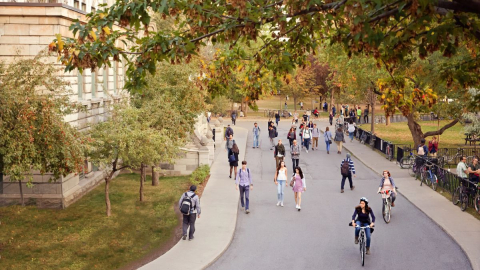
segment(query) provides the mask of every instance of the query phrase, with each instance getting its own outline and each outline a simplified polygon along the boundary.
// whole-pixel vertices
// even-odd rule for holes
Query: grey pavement
[[[196,225],[195,239],[191,241],[180,240],[175,246],[162,256],[140,268],[145,270],[162,269],[174,270],[179,269],[186,269],[193,270],[206,268],[220,255],[227,249],[232,239],[236,224],[237,218],[237,206],[239,198],[238,191],[236,191],[233,178],[228,178],[229,168],[226,151],[224,153],[224,143],[218,143],[215,155],[215,160],[211,168],[211,176],[201,198],[201,204],[202,210],[201,217],[197,218]],[[247,130],[239,127],[233,127],[234,131],[234,138],[240,150],[239,159],[243,160],[245,153]]]
[[[345,156],[346,150],[340,155],[336,154],[336,146],[332,145],[331,154],[327,156],[323,137],[320,138],[319,151],[302,152],[300,156],[300,166],[305,170],[307,189],[302,198],[302,209],[299,213],[295,208],[294,195],[290,187],[286,188],[285,207],[276,207],[277,197],[276,187],[273,182],[275,161],[269,147],[265,121],[257,121],[262,129],[261,149],[252,149],[251,129],[254,122],[239,121],[236,126],[247,128],[249,132],[246,155],[246,159],[253,176],[254,188],[250,193],[251,213],[247,215],[239,210],[233,240],[227,250],[207,269],[356,269],[361,267],[358,245],[354,245],[354,230],[348,224],[360,197],[366,196],[377,218],[375,231],[372,236],[372,254],[367,256],[364,268],[373,269],[472,269],[470,262],[460,246],[450,236],[455,237],[470,234],[470,243],[479,246],[478,220],[474,221],[438,194],[421,186],[402,171],[397,171],[395,165],[363,146],[348,143],[345,145],[370,166],[374,171],[354,157],[357,175],[354,179],[355,190],[351,191],[346,183],[345,193],[340,194],[340,162]],[[380,179],[378,171],[389,169],[405,197],[400,194],[392,211],[392,219],[389,225],[384,222],[381,215],[381,196],[376,193]],[[279,137],[287,146],[286,134],[291,121],[281,120],[279,130]],[[287,153],[287,168],[291,174],[290,153]],[[320,128],[325,128],[324,122],[316,121]],[[480,248],[476,248],[476,257],[480,254]],[[463,223],[465,215],[470,222]],[[432,220],[440,219],[439,225]],[[461,246],[468,252],[469,247]],[[451,232],[445,228],[458,230]],[[419,208],[413,204],[420,204]],[[437,199],[438,195],[443,201]]]

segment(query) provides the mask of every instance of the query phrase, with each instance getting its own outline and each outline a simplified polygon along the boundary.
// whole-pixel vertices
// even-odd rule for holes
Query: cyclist
[[[357,225],[363,227],[369,225],[374,228],[375,216],[372,210],[368,205],[368,199],[363,196],[360,200],[360,204],[356,207],[352,217],[352,225],[355,229],[355,244],[358,244],[358,240],[360,229],[355,226]],[[366,254],[370,254],[371,231],[369,228],[365,230],[367,240],[366,243]],[[371,222],[369,215],[372,217]]]
[[[394,202],[396,198],[396,187],[394,182],[389,171],[385,170],[384,172],[383,170],[383,176],[381,180],[379,188],[377,192],[378,193],[384,192],[388,190],[390,190],[391,193],[390,196],[392,200],[392,207],[396,206],[395,205]]]

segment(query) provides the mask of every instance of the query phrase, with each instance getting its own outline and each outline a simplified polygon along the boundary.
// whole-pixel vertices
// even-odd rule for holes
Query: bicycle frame
[[[366,250],[366,233],[365,231],[367,228],[370,229],[370,226],[364,226],[364,227],[356,225],[356,228],[360,228],[359,239],[359,247],[361,255],[362,265],[363,267],[364,265],[364,261]]]
[[[390,222],[391,212],[391,198],[390,196],[392,192],[391,190],[388,190],[380,192],[382,196],[383,207],[382,210],[382,214],[385,222],[388,223]]]

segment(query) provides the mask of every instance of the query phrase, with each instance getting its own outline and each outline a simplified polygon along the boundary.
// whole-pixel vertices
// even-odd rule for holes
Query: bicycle
[[[463,156],[463,152],[464,150],[460,148],[457,148],[457,152],[455,155],[451,156],[448,155],[448,148],[444,148],[444,149],[439,150],[438,156],[439,164],[440,167],[444,167],[446,163],[447,164],[452,164],[452,160],[453,162],[453,164],[457,164],[460,160],[460,158]]]
[[[365,143],[367,139],[367,135],[368,137],[367,133],[369,132],[364,131],[360,137],[360,142],[361,144],[365,144]]]
[[[393,158],[393,144],[391,142],[387,142],[387,144],[385,153],[386,159],[388,159],[390,162]]]
[[[446,180],[446,175],[445,170],[437,166],[436,168],[436,172],[435,173],[437,177],[438,181],[438,183],[440,183],[443,189],[447,191],[450,191],[450,183],[447,178]]]
[[[457,187],[452,195],[452,203],[456,206],[459,202],[460,204],[460,210],[465,211],[468,206],[468,198],[469,194],[473,194],[477,193],[478,185],[471,182],[466,179],[461,179],[460,182],[460,186]],[[470,184],[472,184],[475,186],[475,190],[473,187],[469,187]],[[476,204],[476,200],[475,198],[475,202]]]
[[[433,172],[431,168],[434,164],[430,162],[426,161],[425,163],[420,170],[421,172],[420,186],[422,186],[424,182],[427,186],[430,186],[431,185],[433,190],[435,190],[437,189],[438,179],[436,175]]]
[[[358,228],[360,228],[359,239],[358,237],[359,242],[359,246],[361,258],[362,266],[364,266],[366,251],[366,234],[365,229],[370,229],[370,226],[368,225],[363,227],[361,226],[356,225],[355,227]],[[349,226],[353,226],[352,223],[349,223]]]
[[[415,159],[415,157],[411,148],[404,148],[404,153],[409,151],[409,155],[405,156],[403,156],[400,160],[400,167],[403,169],[408,169],[412,167],[414,163]]]
[[[379,193],[382,194],[383,207],[382,208],[382,213],[384,221],[388,224],[390,222],[391,218],[391,208],[392,200],[390,196],[390,194],[393,192],[390,190],[386,190]]]
[[[474,203],[476,212],[479,214],[480,214],[480,185],[478,184],[476,184],[477,189],[476,191],[476,195],[474,199]]]
[[[369,143],[372,149],[372,151],[375,147],[376,136],[375,134],[371,134],[370,142]]]

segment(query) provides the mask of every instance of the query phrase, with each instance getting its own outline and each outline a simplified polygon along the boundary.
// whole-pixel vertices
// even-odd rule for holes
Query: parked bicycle
[[[476,197],[475,195],[474,201],[475,209],[478,214],[480,214],[480,186],[478,183],[476,186],[477,188],[476,193]]]
[[[420,170],[421,172],[420,186],[422,186],[424,182],[427,186],[431,186],[433,190],[436,190],[437,188],[438,183],[438,179],[434,172],[432,171],[432,167],[436,165],[428,161],[427,160]]]
[[[373,133],[372,132],[370,139],[369,145],[371,146],[372,150],[376,148],[375,147],[376,135]]]
[[[388,224],[390,222],[391,218],[391,208],[392,200],[390,196],[392,192],[391,190],[386,190],[379,193],[382,195],[383,206],[382,209],[382,213],[384,221]]]
[[[386,148],[385,155],[387,159],[391,161],[391,159],[392,161],[394,156],[393,151],[393,144],[390,142],[385,142],[387,143]]]
[[[474,194],[478,195],[477,192],[478,188],[478,184],[473,183],[466,179],[461,179],[460,182],[460,186],[457,187],[452,195],[452,202],[455,206],[456,205],[460,203],[460,207],[462,211],[465,211],[468,206],[468,200],[470,195],[474,196]],[[475,199],[475,203],[476,201],[478,199]],[[477,198],[477,196],[474,197]]]
[[[359,247],[360,251],[361,259],[362,266],[364,266],[366,251],[366,234],[365,230],[367,229],[371,229],[369,225],[363,227],[356,225],[357,228],[360,228],[359,236],[358,241],[359,239]],[[352,226],[351,222],[350,224],[349,222],[349,226]]]
[[[407,147],[403,149],[404,153],[404,155],[400,160],[400,164],[401,168],[406,169],[408,169],[412,167],[415,161],[415,157],[411,148]],[[408,155],[405,155],[406,152],[410,152],[409,153]]]
[[[450,183],[449,179],[447,179],[445,171],[446,170],[437,166],[435,168],[435,173],[437,177],[438,184],[442,186],[443,189],[449,192],[450,192]]]
[[[365,144],[366,141],[368,137],[368,132],[364,131],[361,136],[360,138],[360,142],[361,144]]]
[[[443,148],[445,149],[440,149],[438,152],[438,163],[441,168],[445,167],[445,165],[450,164],[458,164],[458,163],[463,155],[463,149],[459,148],[457,148],[457,153],[454,155],[449,155],[448,152],[448,148]]]

